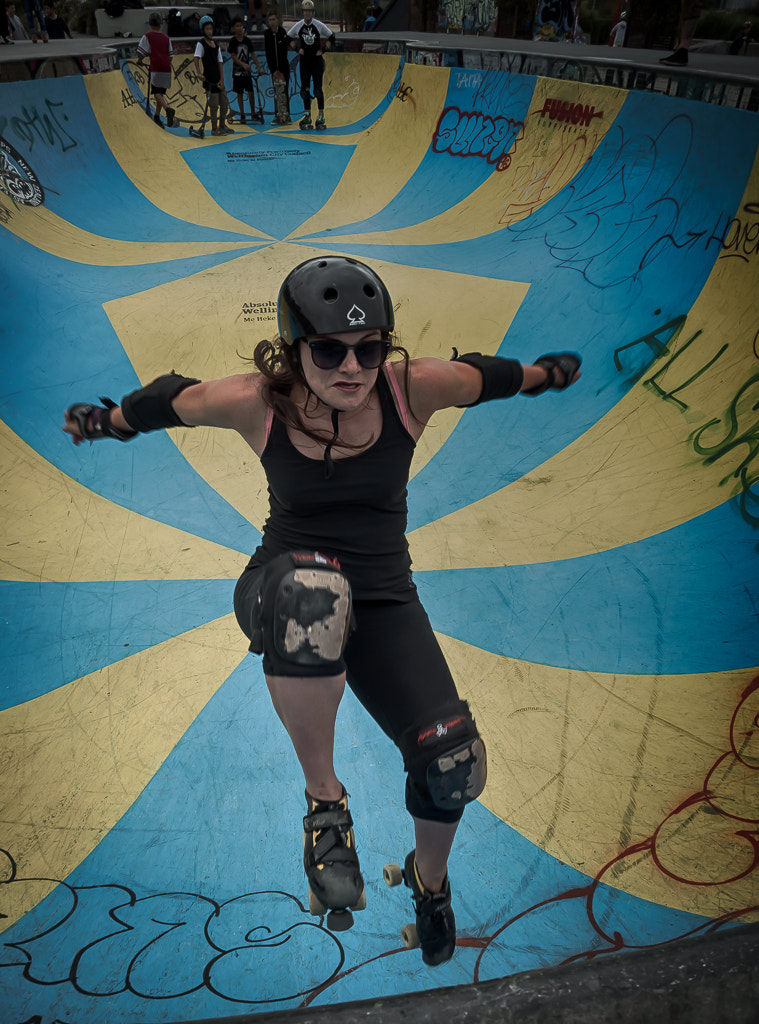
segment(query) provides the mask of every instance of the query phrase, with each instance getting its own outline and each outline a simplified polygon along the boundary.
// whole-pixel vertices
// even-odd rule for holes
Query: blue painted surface
[[[705,920],[625,895],[561,864],[476,803],[467,809],[452,869],[461,945],[453,961],[431,976],[416,954],[401,951],[397,930],[411,916],[407,896],[380,883],[382,864],[403,858],[412,843],[400,755],[350,696],[340,709],[336,768],[348,784],[370,904],[351,931],[335,937],[307,913],[298,838],[304,805],[297,762],[271,706],[257,659],[247,658],[211,700],[125,815],[72,874],[7,933],[0,944],[0,997],[15,1023],[33,1016],[94,1024],[144,1024],[302,1005],[321,984],[320,1004],[500,976],[613,946],[615,932],[630,946],[667,941],[703,925]],[[440,246],[351,246],[350,253],[504,280],[528,280],[531,286],[501,351],[528,360],[558,344],[585,354],[583,383],[571,393],[468,410],[450,440],[411,484],[411,529],[486,496],[571,443],[616,404],[646,367],[636,353],[619,374],[613,363],[614,350],[689,311],[719,253],[714,225],[736,208],[759,137],[754,121],[733,112],[631,95],[600,152],[574,182],[534,217],[483,240]],[[542,565],[417,574],[435,628],[488,651],[570,668],[634,674],[723,670],[755,663],[758,643],[752,629],[757,554],[754,533],[730,502],[666,533],[610,552]],[[78,452],[59,431],[60,410],[72,401],[138,385],[130,365],[102,310],[102,302],[224,263],[228,254],[136,268],[90,268],[49,257],[6,234],[4,280],[7,337],[24,340],[0,351],[0,414],[28,445],[85,487],[136,512],[248,553],[259,533],[197,476],[166,435],[152,435],[133,445],[100,445]],[[0,592],[5,632],[3,698],[11,706],[229,612],[233,581],[5,584]],[[286,139],[249,136],[189,153],[188,163],[234,216],[247,192],[249,222],[279,237],[318,210],[340,178],[352,150],[304,140],[299,134]],[[302,147],[315,171],[302,196],[283,214],[280,202],[258,205],[262,180],[237,173],[226,153],[282,153],[285,146]],[[440,209],[438,194],[419,206],[421,183],[438,181],[442,160],[427,158],[409,190],[373,220],[391,227]],[[58,93],[59,83],[35,83],[34,100],[80,104],[75,126],[104,168],[112,168],[79,83]],[[523,109],[527,86],[518,76],[487,75],[479,97],[500,112]],[[62,204],[79,226],[110,224],[101,181],[92,182],[91,212],[68,193]],[[471,189],[483,171],[457,160],[447,201]],[[278,201],[285,197],[286,160],[263,161]],[[142,200],[116,176],[114,180],[136,211]],[[36,891],[22,870],[9,884]],[[456,82],[463,104],[470,86]]]
[[[126,175],[107,146],[88,100],[83,77],[68,77],[56,80],[54,90],[47,79],[3,84],[3,115],[0,119],[0,133],[30,166],[45,191],[45,204],[48,209],[84,230],[110,238],[150,242],[247,240],[247,235],[207,228],[169,216],[147,200]]]
[[[183,156],[191,170],[212,193],[216,201],[226,212],[278,239],[283,239],[322,207],[325,194],[330,194],[338,183],[353,152],[353,146],[322,145],[311,133],[300,133],[283,136],[262,133],[229,138],[224,144],[185,151]]]
[[[120,402],[122,395],[141,385],[102,307],[103,302],[139,291],[224,263],[230,256],[222,254],[141,267],[93,267],[59,260],[8,234],[6,241],[7,267],[4,284],[12,300],[6,305],[5,328],[9,337],[24,339],[24,344],[0,348],[0,418],[43,457],[84,486],[126,508],[242,552],[253,551],[260,537],[259,532],[221,497],[191,468],[165,431],[141,437],[140,444],[96,444],[77,450],[60,428],[63,410],[75,401],[92,401],[105,394]],[[194,368],[177,366],[168,368],[190,376]],[[38,301],[37,282],[42,282],[42,302]],[[154,487],[158,473],[163,486]]]
[[[7,708],[49,692],[72,681],[230,613],[235,581],[226,580],[134,581],[50,583],[22,583],[0,582],[0,650],[0,709]],[[241,650],[245,651],[245,640],[240,634]]]
[[[733,501],[651,538],[596,554],[540,564],[414,573],[422,600],[436,629],[482,649],[525,661],[590,671],[641,675],[716,672],[759,664],[759,633],[757,629],[754,587],[759,575],[759,553],[755,528],[745,522]]]
[[[332,233],[363,233],[411,226],[435,217],[462,201],[487,180],[496,170],[486,159],[452,159],[448,152],[436,152],[432,142],[427,153],[400,193],[375,216],[359,222],[332,225]],[[444,110],[454,109],[463,112],[479,109],[487,99],[495,79],[502,79],[501,75],[489,73],[481,75],[452,70],[445,102]],[[497,96],[498,102],[491,112],[493,118],[507,118],[515,123],[514,135],[519,135],[519,123],[523,126],[536,81],[530,76],[513,76],[506,94]]]
[[[452,437],[411,483],[409,493],[409,529],[413,529],[492,493],[557,453],[613,407],[631,383],[614,365],[615,350],[655,331],[690,310],[719,255],[721,233],[738,208],[759,140],[759,127],[751,122],[743,129],[739,111],[705,107],[693,118],[693,105],[683,100],[653,105],[637,94],[629,94],[616,121],[596,154],[568,187],[530,218],[486,238],[442,245],[331,245],[333,249],[358,256],[506,280],[528,281],[531,286],[498,352],[528,363],[558,347],[583,353],[583,377],[576,390],[534,405],[521,399],[469,409]],[[508,447],[501,457],[482,437],[506,438]],[[470,350],[478,348],[474,323]]]
[[[234,672],[196,720],[135,804],[65,883],[5,935],[1,963],[6,965],[7,1004],[20,1018],[50,1001],[60,1019],[79,1019],[89,1011],[99,1019],[106,1004],[109,1024],[194,1018],[297,1007],[324,984],[316,1005],[472,981],[476,965],[482,980],[554,962],[578,951],[609,949],[613,932],[625,928],[630,944],[645,944],[703,926],[705,919],[659,907],[603,886],[593,889],[589,878],[549,857],[476,803],[469,808],[458,836],[453,879],[459,937],[476,939],[431,976],[416,954],[403,951],[397,933],[410,916],[410,900],[403,890],[386,888],[381,878],[383,864],[403,858],[413,839],[403,804],[403,773],[399,754],[352,697],[345,698],[338,719],[337,772],[348,782],[368,905],[349,932],[331,934],[304,910],[306,886],[296,852],[304,802],[292,780],[298,777],[298,765],[271,707],[258,664],[250,658]],[[26,984],[20,984],[21,964],[30,956],[33,966]],[[589,906],[598,908],[602,934],[592,929]],[[146,842],[144,822],[162,822]],[[78,995],[65,983],[74,968]],[[177,804],[186,810],[177,821]]]

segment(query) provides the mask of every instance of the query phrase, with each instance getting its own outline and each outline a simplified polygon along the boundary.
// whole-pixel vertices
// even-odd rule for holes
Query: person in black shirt
[[[45,24],[44,28],[50,40],[56,39],[61,40],[65,38],[71,39],[72,36],[66,23],[56,12],[51,3],[45,3],[43,6]]]
[[[227,48],[233,62],[232,73],[233,91],[237,93],[240,123],[246,124],[243,95],[247,92],[252,121],[256,121],[256,114],[251,67],[251,63],[255,64],[257,74],[261,76],[262,70],[251,40],[244,32],[244,22],[242,16],[236,16],[232,23],[233,35],[228,44]]]
[[[266,62],[274,84],[275,111],[276,115],[272,123],[290,123],[289,96],[290,65],[289,61],[290,43],[287,33],[282,25],[279,14],[275,11],[271,11],[267,16],[267,26],[263,34]],[[284,108],[278,105],[278,96],[282,88],[280,83],[284,83]]]
[[[314,4],[313,0],[303,0],[302,5],[303,19],[291,27],[287,33],[300,56],[301,97],[304,104],[305,113],[298,126],[303,130],[312,128],[310,111],[313,98],[317,100],[318,114],[315,127],[323,130],[326,126],[324,112],[324,97],[322,89],[324,70],[323,50],[328,48],[335,35],[324,23],[313,18]],[[309,89],[313,82],[313,97]]]
[[[347,908],[363,909],[365,897],[346,790],[334,771],[333,754],[337,711],[347,682],[365,708],[401,751],[406,772],[406,806],[412,817],[416,841],[404,864],[403,879],[412,892],[423,961],[432,967],[452,958],[457,938],[446,864],[465,806],[482,793],[486,778],[485,747],[467,703],[462,700],[414,585],[407,539],[407,488],[415,445],[435,411],[568,387],[579,377],[580,357],[571,353],[545,354],[532,365],[471,352],[448,360],[413,358],[393,340],[394,304],[381,278],[370,268],[347,256],[318,256],[296,266],[281,285],[278,300],[279,337],[256,345],[253,360],[258,371],[206,382],[169,373],[106,408],[78,402],[67,410],[64,428],[76,444],[108,437],[127,442],[138,433],[174,426],[206,425],[236,430],[260,459],[268,481],[270,505],[260,544],[238,582],[234,600],[236,616],[254,654],[263,654],[263,670],[274,707],[294,746],[306,783],[307,814],[304,820],[304,864],[310,885],[309,906],[315,915],[330,910],[326,925],[336,929],[353,923]]]
[[[226,124],[229,107],[223,79],[223,59],[221,49],[213,38],[214,23],[211,17],[205,16],[199,20],[203,36],[196,45],[194,53],[194,61],[197,75],[202,81],[210,113],[213,135],[233,134],[235,130]]]

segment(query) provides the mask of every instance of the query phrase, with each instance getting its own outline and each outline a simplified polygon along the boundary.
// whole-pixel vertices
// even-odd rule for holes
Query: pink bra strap
[[[409,431],[409,425],[407,409],[403,397],[401,390],[394,372],[389,364],[385,364],[385,372],[395,396],[399,413],[403,424],[407,432]]]

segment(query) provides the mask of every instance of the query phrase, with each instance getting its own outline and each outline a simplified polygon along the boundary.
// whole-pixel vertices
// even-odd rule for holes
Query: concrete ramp
[[[752,113],[623,90],[503,73],[414,66],[389,55],[329,55],[325,133],[257,125],[223,138],[189,136],[204,113],[187,57],[175,57],[177,127],[161,131],[147,115],[139,68],[2,85],[0,180],[3,308],[0,438],[2,477],[2,671],[0,723],[0,995],[7,1023],[152,1024],[321,1007],[491,980],[594,958],[618,958],[759,920],[759,162],[759,119]],[[529,360],[565,348],[583,353],[583,378],[572,391],[442,413],[417,447],[409,493],[409,533],[417,584],[463,695],[471,702],[489,748],[490,776],[483,798],[467,810],[451,863],[459,946],[451,963],[432,971],[399,941],[411,902],[382,883],[382,865],[402,859],[412,844],[400,755],[349,694],[339,712],[336,766],[350,793],[368,904],[350,931],[335,934],[308,911],[301,857],[302,782],[297,763],[231,611],[234,583],[258,540],[268,501],[261,467],[239,437],[197,427],[76,449],[60,430],[62,410],[73,402],[120,396],[168,369],[205,379],[243,371],[257,341],[276,332],[275,300],[283,276],[298,262],[320,252],[349,253],[375,266],[393,293],[401,342],[414,355],[476,350]]]

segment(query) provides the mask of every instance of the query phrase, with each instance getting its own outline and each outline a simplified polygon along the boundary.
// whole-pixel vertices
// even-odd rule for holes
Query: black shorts
[[[232,81],[233,91],[238,94],[248,93],[253,91],[253,84],[251,74],[244,74],[242,75],[234,75]]]
[[[414,589],[411,600],[353,601],[354,626],[344,653],[347,683],[360,702],[389,738],[397,745],[407,730],[433,720],[459,700],[456,685],[423,606]],[[263,639],[251,629],[254,608],[263,583],[266,566],[256,566],[245,570],[236,587],[234,605],[238,623],[251,641],[251,651],[262,653]],[[425,785],[407,776],[406,789],[406,807],[414,817],[451,823],[460,819],[462,811],[442,810],[434,804]],[[308,686],[311,679],[303,677],[303,685]],[[264,651],[264,668],[268,660]]]

